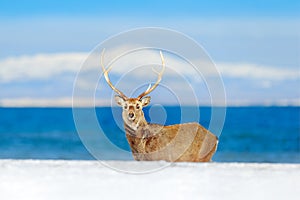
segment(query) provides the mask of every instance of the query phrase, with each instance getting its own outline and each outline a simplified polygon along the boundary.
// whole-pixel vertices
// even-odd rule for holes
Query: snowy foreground
[[[130,174],[113,170],[96,161],[57,161],[25,160],[0,160],[0,195],[2,200],[27,199],[33,200],[40,199],[67,199],[83,199],[87,200],[92,199],[205,199],[237,199],[241,200],[250,199],[290,199],[299,199],[300,193],[300,164],[265,164],[209,163],[182,163],[170,164],[163,162],[144,162],[122,161],[106,161],[105,165],[118,167],[127,170],[133,169],[138,170],[154,168],[152,166],[164,166],[164,168],[155,172],[139,174]]]

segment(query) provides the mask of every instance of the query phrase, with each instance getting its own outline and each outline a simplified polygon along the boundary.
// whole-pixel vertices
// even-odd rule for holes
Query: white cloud
[[[249,78],[254,79],[258,79],[274,81],[279,80],[292,80],[299,79],[300,77],[300,70],[298,69],[286,69],[278,68],[267,66],[248,63],[227,63],[219,62],[221,63],[217,63],[217,66],[222,75],[223,76],[227,77],[242,78],[248,79]]]
[[[0,82],[4,83],[11,82],[16,82],[25,80],[50,79],[57,75],[65,73],[71,73],[76,74],[79,70],[82,64],[88,56],[88,53],[59,53],[57,54],[41,54],[30,56],[11,57],[0,60]],[[260,65],[249,63],[240,63],[216,62],[216,66],[223,77],[249,79],[259,79],[267,81],[288,80],[300,79],[300,70],[291,68],[282,68]],[[120,75],[127,73],[131,76],[140,77],[147,77],[152,79],[156,76],[151,71],[151,66],[160,65],[161,63],[160,57],[158,52],[151,51],[147,51],[147,56],[142,56],[143,52],[136,52],[121,58],[115,62],[111,74]],[[165,57],[166,63],[170,69],[164,74],[165,78],[175,76],[177,73],[182,74],[195,79],[199,79],[195,72],[195,70],[186,62],[166,53]],[[205,62],[202,62],[204,67],[200,69],[204,75],[208,75],[213,72],[206,64]],[[131,71],[134,67],[143,66],[141,65],[147,66],[149,70],[137,70]],[[91,62],[95,64],[95,69],[99,70],[100,66],[99,59],[97,58]],[[111,60],[109,59],[105,59],[105,65]]]
[[[27,80],[35,79],[50,79],[56,75],[64,73],[69,73],[67,72],[75,73],[79,70],[82,63],[87,56],[87,53],[60,53],[56,54],[39,54],[31,56],[27,56],[11,57],[0,60],[0,82],[7,82]]]
[[[72,97],[65,97],[49,99],[50,98],[24,98],[20,97],[22,98],[8,98],[0,99],[0,106],[7,107],[71,107],[72,105]],[[76,104],[74,104],[74,107],[87,107],[96,105],[97,106],[102,106],[104,105],[108,106],[112,105],[110,99],[95,99],[95,103],[93,99],[86,98],[82,98],[80,99],[76,99]]]
[[[72,97],[64,97],[62,98],[56,98],[52,99],[44,98],[8,98],[0,99],[0,107],[73,107],[84,107],[103,106],[109,106],[114,105],[111,98],[103,99],[96,99],[92,99],[88,98],[76,99],[76,104],[72,104]],[[231,100],[226,102],[225,105],[224,102],[219,103],[217,101],[213,106],[249,106],[253,105],[274,106],[300,106],[300,99],[298,98],[290,99],[286,99],[281,99],[274,100],[270,99],[267,99],[263,101],[243,100]],[[168,105],[177,105],[173,103],[175,102],[170,103],[167,101],[160,100],[157,104]],[[202,101],[198,104],[204,106],[211,105],[210,101]],[[187,101],[180,105],[195,105],[194,102],[191,104]]]
[[[50,90],[50,93],[32,92],[36,85],[22,85],[24,80],[34,84],[38,80],[47,80],[43,82],[45,87],[55,87],[60,84],[62,88],[67,86],[70,88],[73,80],[70,80],[70,73],[73,78],[89,55],[87,52],[77,53],[41,54],[30,56],[11,57],[0,60],[0,84],[5,83],[6,87],[19,85],[23,95],[18,95],[19,91],[13,91],[8,93],[2,91],[0,101],[0,106],[72,106],[71,90],[67,93],[59,88]],[[216,66],[223,78],[232,79],[238,83],[233,85],[225,85],[229,99],[228,104],[233,105],[299,105],[300,103],[298,96],[292,89],[277,95],[272,95],[273,85],[280,85],[281,88],[290,88],[286,81],[293,80],[295,84],[300,80],[299,69],[289,68],[281,68],[254,64],[252,63],[216,62]],[[110,75],[114,83],[117,83],[119,78],[122,78],[117,87],[126,94],[130,94],[137,86],[140,86],[156,80],[156,74],[151,71],[151,67],[156,66],[157,71],[161,62],[159,53],[154,51],[147,51],[147,56],[142,56],[143,52],[137,52],[125,56],[116,61]],[[164,75],[163,84],[171,88],[179,96],[186,96],[187,90],[186,82],[181,75],[189,78],[194,89],[197,88],[197,94],[200,99],[200,104],[205,104],[209,105],[209,94],[203,82],[199,81],[199,76],[188,63],[173,56],[165,52],[165,60],[168,68]],[[87,64],[91,64],[88,71],[84,74],[84,78],[79,81],[79,85],[89,90],[97,84],[97,78],[101,73],[100,63],[99,61],[100,55],[95,54]],[[96,105],[110,105],[111,99],[111,90],[103,81],[102,86],[96,92]],[[242,98],[238,99],[232,98],[240,95],[241,87],[248,87],[252,84],[254,86],[251,94],[258,95],[253,97],[253,99]],[[82,99],[77,100],[78,106],[91,106],[91,99],[83,93]],[[168,102],[168,98],[162,95],[158,95],[154,93],[155,98],[161,102]],[[212,72],[209,67],[204,67],[200,71],[205,75],[211,75]],[[108,50],[105,55],[105,64],[109,63],[112,58]],[[132,69],[142,65],[147,65],[143,68]],[[204,66],[211,66],[213,65],[202,62]],[[264,88],[264,94],[258,91],[256,91]],[[189,104],[188,97],[183,103]],[[61,83],[55,83],[52,81],[61,81]],[[256,87],[258,82],[261,88]],[[92,74],[95,79],[90,79]],[[265,93],[267,88],[269,94]],[[35,97],[30,97],[33,93]],[[290,86],[294,87],[294,83]],[[26,90],[30,92],[26,94]],[[54,79],[59,76],[59,79]]]

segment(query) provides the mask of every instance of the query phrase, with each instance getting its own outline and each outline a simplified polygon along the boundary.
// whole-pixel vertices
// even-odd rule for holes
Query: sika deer
[[[213,134],[198,123],[192,123],[178,124],[166,126],[157,124],[148,123],[145,119],[142,108],[146,106],[150,103],[150,96],[146,96],[156,88],[160,82],[165,69],[165,64],[162,52],[160,52],[162,63],[162,70],[159,72],[152,70],[159,75],[156,82],[153,86],[149,85],[148,89],[136,98],[128,98],[111,83],[108,74],[112,67],[111,65],[107,70],[103,64],[103,59],[104,49],[101,56],[101,64],[104,76],[108,84],[118,95],[115,96],[116,103],[123,108],[122,115],[124,122],[124,126],[126,133],[126,137],[130,146],[134,159],[137,160],[151,161],[156,160],[163,160],[173,162],[206,162],[210,161],[216,150],[218,142],[218,138]]]

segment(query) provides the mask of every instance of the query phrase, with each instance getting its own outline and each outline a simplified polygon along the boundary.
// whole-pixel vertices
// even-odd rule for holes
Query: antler
[[[106,81],[111,88],[118,94],[123,98],[126,99],[128,98],[119,90],[112,84],[108,76],[108,72],[111,70],[112,66],[110,66],[107,70],[104,66],[103,61],[103,57],[105,49],[103,49],[101,56],[101,66],[103,71],[103,75],[104,75]]]
[[[146,91],[139,95],[137,99],[140,99],[150,93],[157,87],[160,82],[165,69],[165,63],[163,55],[161,51],[160,50],[160,54],[162,62],[162,70],[159,72],[157,72],[153,67],[152,69],[157,75],[158,73],[158,77],[156,82],[151,88],[151,84],[149,84],[149,86]]]

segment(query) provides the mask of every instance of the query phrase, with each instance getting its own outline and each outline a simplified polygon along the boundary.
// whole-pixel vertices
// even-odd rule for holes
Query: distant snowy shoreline
[[[53,160],[0,160],[0,190],[1,198],[6,199],[93,199],[187,199],[257,199],[298,199],[300,184],[300,164],[234,163],[177,163],[155,162],[115,161],[106,161],[105,164],[111,166],[121,166],[125,169],[141,169],[146,168],[152,165],[165,166],[162,170],[141,175],[134,175],[115,171],[101,164],[97,161],[75,161]]]

